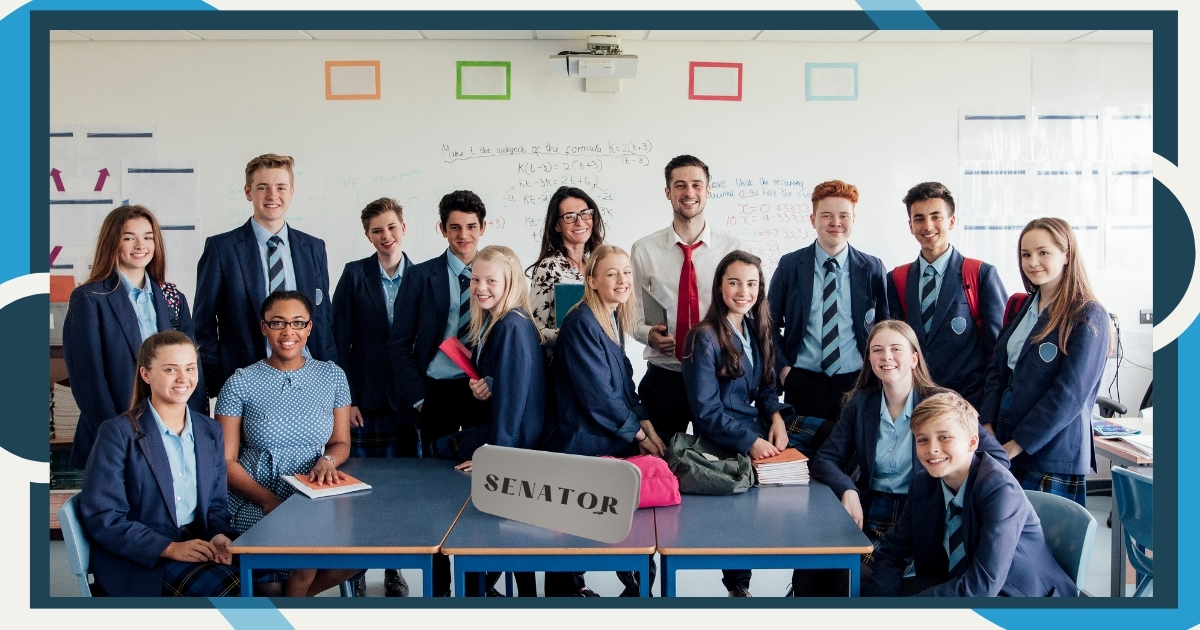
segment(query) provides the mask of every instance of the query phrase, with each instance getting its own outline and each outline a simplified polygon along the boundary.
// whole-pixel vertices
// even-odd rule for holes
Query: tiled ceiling
[[[923,42],[1062,43],[1152,43],[1152,31],[1024,30],[1015,31],[941,30],[906,31],[884,30],[538,30],[197,30],[68,30],[50,32],[50,41],[160,41],[235,40],[546,40],[583,41],[589,35],[615,35],[625,41],[647,40],[690,41],[887,42]]]

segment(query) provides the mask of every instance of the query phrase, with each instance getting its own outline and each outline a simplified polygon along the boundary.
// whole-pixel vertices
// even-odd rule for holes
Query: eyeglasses
[[[595,210],[587,209],[577,213],[571,212],[559,216],[560,219],[567,223],[571,224],[575,223],[578,219],[583,218],[591,220]]]
[[[273,330],[281,330],[290,325],[292,329],[301,330],[307,328],[311,323],[311,321],[307,321],[295,320],[291,321],[275,320],[270,321],[264,321],[267,327]]]

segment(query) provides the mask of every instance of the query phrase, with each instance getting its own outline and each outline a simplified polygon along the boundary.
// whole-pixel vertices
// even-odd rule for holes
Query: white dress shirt
[[[641,289],[645,288],[666,308],[668,333],[672,336],[676,333],[680,275],[685,255],[677,244],[683,242],[671,225],[635,242],[631,251],[631,264],[639,305],[634,335],[635,340],[647,345],[642,357],[652,364],[679,373],[682,369],[681,363],[672,355],[662,353],[648,344],[650,326],[645,324],[644,309],[641,304]],[[742,241],[721,230],[713,230],[706,224],[698,239],[704,243],[693,251],[692,259],[696,274],[700,317],[703,318],[709,306],[713,279],[718,264],[730,251],[747,249]],[[682,344],[685,339],[677,338],[675,343]]]

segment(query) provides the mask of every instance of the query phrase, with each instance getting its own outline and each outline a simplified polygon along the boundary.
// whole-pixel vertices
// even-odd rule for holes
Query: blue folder
[[[568,284],[560,283],[555,286],[555,317],[556,327],[561,327],[566,315],[569,310],[583,299],[584,289],[584,284]]]

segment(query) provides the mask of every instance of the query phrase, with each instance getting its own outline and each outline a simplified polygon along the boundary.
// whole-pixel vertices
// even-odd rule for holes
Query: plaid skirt
[[[1054,473],[1024,470],[1014,468],[1011,473],[1020,483],[1023,489],[1045,492],[1066,498],[1086,507],[1086,490],[1085,475]]]
[[[162,596],[181,597],[233,597],[240,596],[240,582],[238,569],[233,566],[210,562],[193,562],[169,561],[164,568],[162,588]]]
[[[360,410],[363,418],[363,427],[351,427],[350,457],[363,458],[381,458],[414,457],[418,456],[419,443],[417,431],[415,427],[402,424],[398,413],[390,409],[385,410]]]
[[[863,556],[863,562],[868,564],[873,561],[873,553],[886,533],[897,523],[907,499],[907,494],[899,494],[868,490],[867,495],[867,503],[865,507],[863,531],[872,544],[873,552]]]
[[[815,451],[811,446],[816,438],[823,433],[827,435],[829,431],[822,431],[822,427],[829,422],[825,419],[811,416],[794,415],[786,419],[786,429],[789,439],[788,447],[796,448],[808,455]]]

